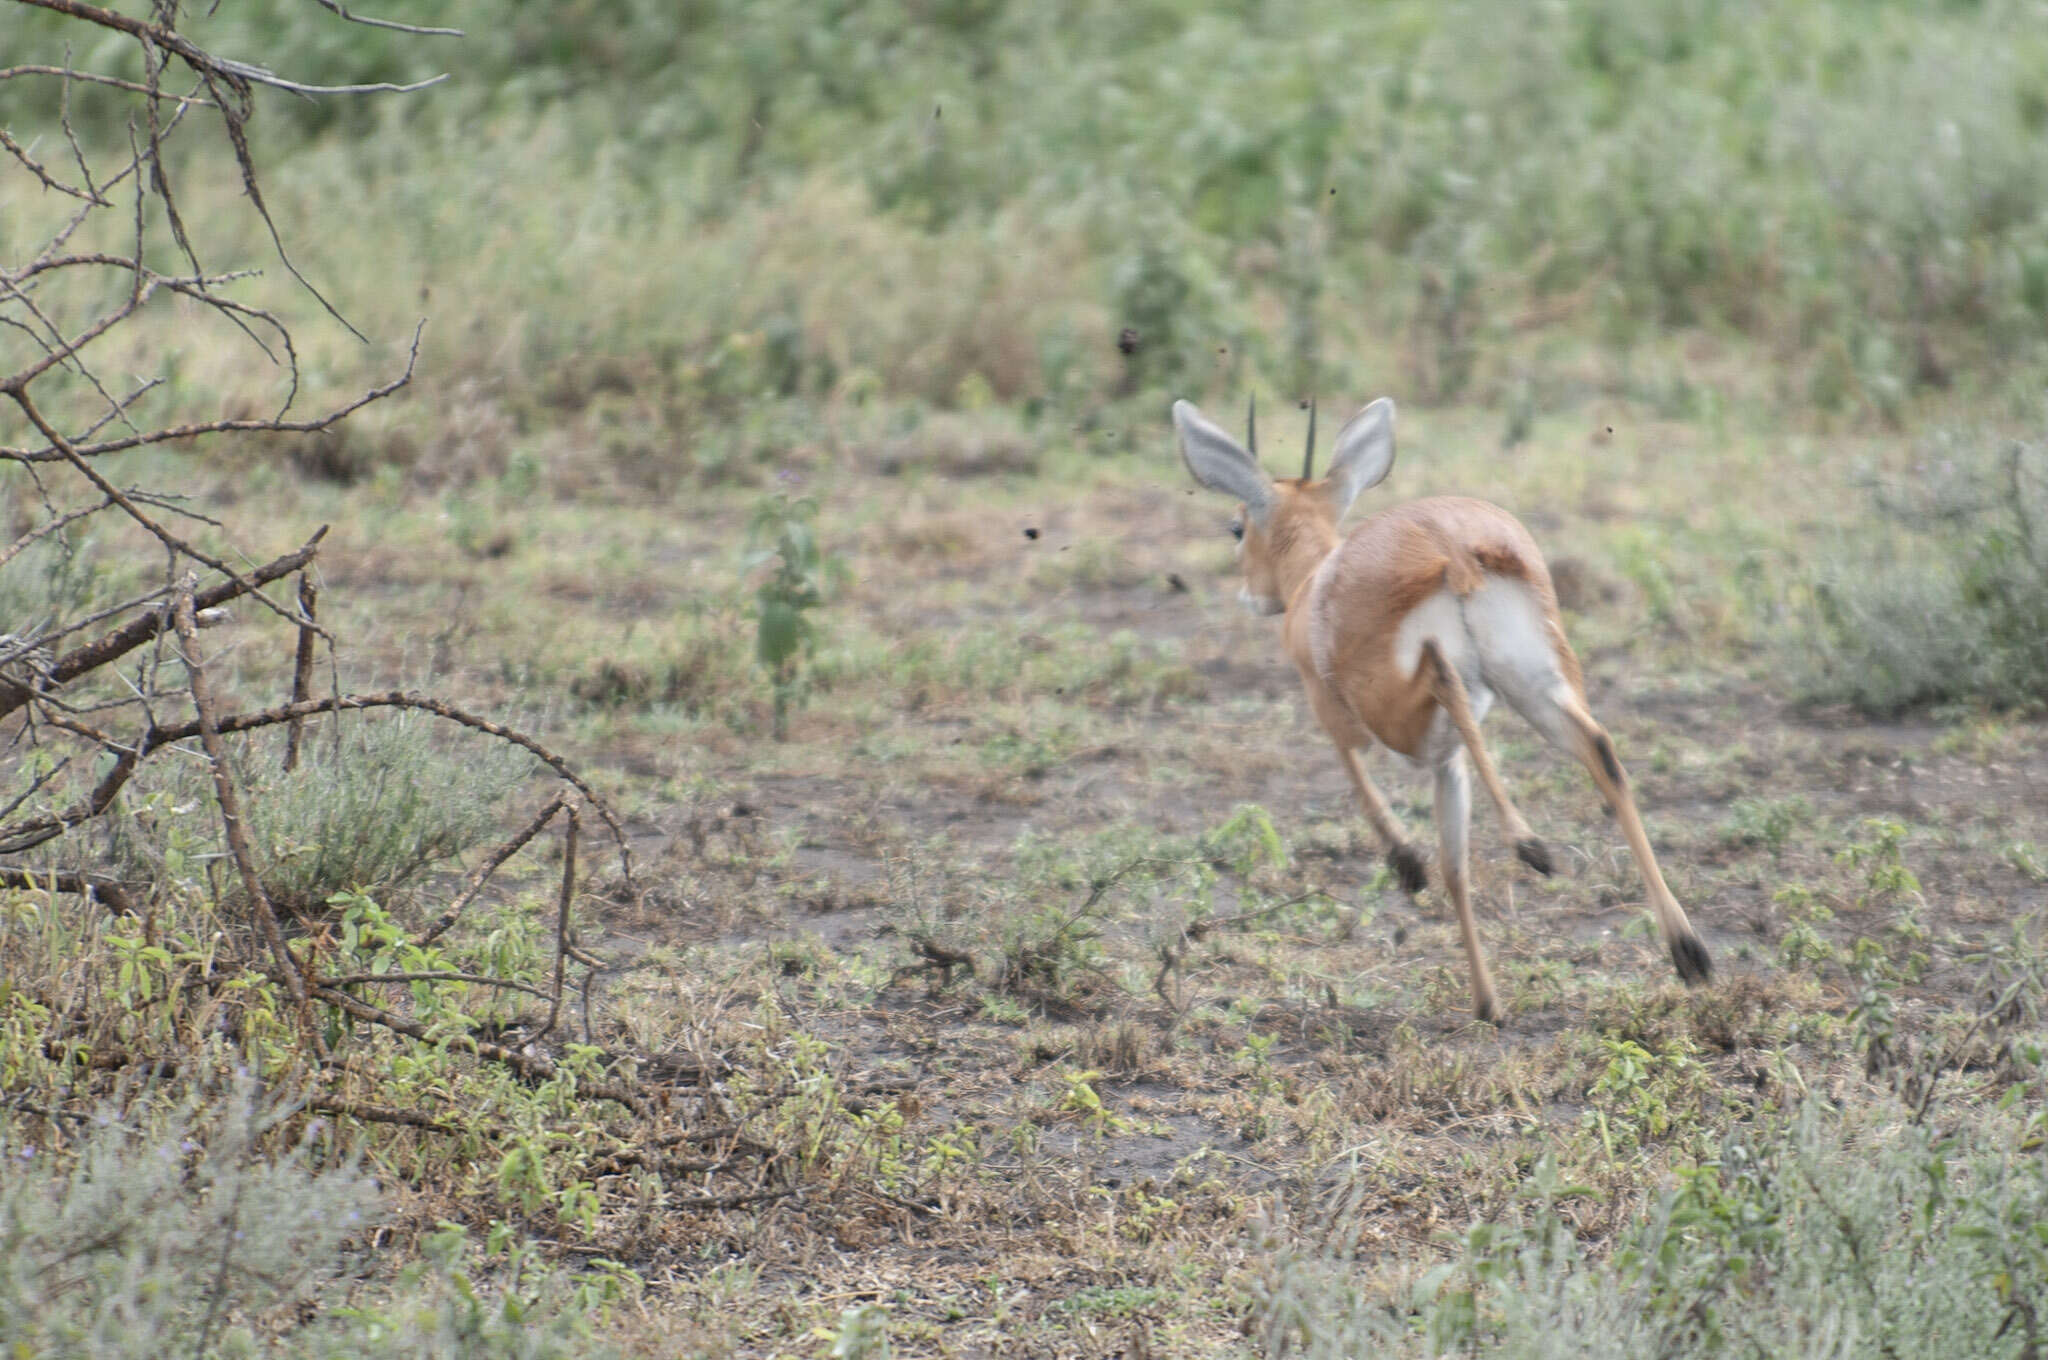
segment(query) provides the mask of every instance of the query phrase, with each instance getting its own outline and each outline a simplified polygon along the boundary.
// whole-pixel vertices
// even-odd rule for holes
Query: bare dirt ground
[[[1685,595],[1710,569],[1674,553],[1677,604],[1656,618],[1595,527],[1629,520],[1606,504],[1532,516],[1558,561],[1593,709],[1614,735],[1667,876],[1715,955],[1716,983],[1686,992],[1644,926],[1635,869],[1590,780],[1504,711],[1485,726],[1513,796],[1561,865],[1548,880],[1517,865],[1485,806],[1475,808],[1473,890],[1510,1019],[1501,1029],[1474,1024],[1454,929],[1436,892],[1400,893],[1279,653],[1273,623],[1238,611],[1221,508],[1146,470],[1046,504],[1041,480],[988,499],[989,481],[842,475],[820,530],[852,570],[820,617],[828,642],[787,744],[771,742],[736,571],[739,510],[724,501],[682,514],[499,511],[518,534],[489,555],[447,544],[412,554],[403,580],[344,524],[328,561],[335,597],[377,601],[371,649],[394,672],[421,661],[500,706],[546,694],[625,695],[558,710],[561,744],[627,803],[644,892],[595,896],[585,943],[613,961],[599,1001],[602,1034],[657,1056],[646,1079],[796,1155],[773,1202],[668,1215],[655,1232],[601,1228],[584,1250],[615,1252],[650,1278],[644,1344],[736,1355],[824,1354],[844,1308],[884,1304],[900,1354],[1125,1356],[1223,1353],[1237,1347],[1279,1220],[1312,1245],[1343,1187],[1346,1238],[1397,1292],[1474,1222],[1502,1214],[1543,1157],[1592,1188],[1580,1227],[1598,1241],[1734,1122],[1766,1117],[1789,1092],[1881,1089],[1886,1057],[1957,1044],[1957,1071],[1991,1072],[1997,1036],[1967,1029],[1985,1001],[1986,957],[2048,903],[2048,749],[2039,723],[1968,714],[1883,723],[1792,707],[1715,600]],[[1201,840],[1249,806],[1265,810],[1285,860],[1232,869]],[[1431,845],[1427,783],[1384,755],[1374,771],[1412,833]],[[1209,860],[1204,901],[1184,866],[1126,883],[1116,867],[1145,854]],[[1895,1030],[1874,1054],[1858,1009],[1875,977],[1895,1004]],[[494,615],[475,604],[488,577],[510,583],[527,607]]]
[[[1899,994],[1904,1021],[1970,1006],[1980,973],[1964,961],[2048,901],[2048,889],[2001,848],[2048,841],[2047,768],[2035,728],[2016,726],[1978,745],[1933,721],[1881,725],[1801,712],[1738,679],[1676,693],[1617,657],[1588,656],[1591,700],[1634,768],[1659,855],[1719,963],[1713,989],[1685,997],[1640,921],[1639,888],[1611,821],[1580,773],[1499,716],[1490,726],[1523,807],[1565,867],[1548,883],[1517,867],[1481,809],[1474,872],[1488,946],[1514,1000],[1503,1031],[1471,1024],[1447,908],[1431,893],[1415,901],[1384,882],[1377,845],[1352,812],[1346,780],[1293,695],[1293,677],[1257,626],[1215,616],[1229,605],[1149,581],[1089,596],[1079,612],[1091,628],[1164,640],[1204,682],[1206,700],[1122,716],[1102,742],[1015,773],[903,780],[854,772],[760,774],[743,757],[716,763],[717,799],[684,809],[649,808],[644,841],[658,866],[696,865],[697,892],[670,912],[614,915],[616,948],[699,945],[725,957],[781,960],[777,995],[796,1023],[831,1046],[848,1090],[887,1094],[912,1128],[974,1127],[1000,1190],[971,1203],[878,1203],[831,1231],[838,1250],[782,1267],[782,1284],[800,1301],[876,1298],[925,1323],[941,1352],[999,1353],[988,1328],[1003,1298],[1046,1330],[1045,1353],[1146,1355],[1155,1329],[1191,1346],[1208,1328],[1169,1300],[1172,1280],[1212,1234],[1232,1240],[1276,1191],[1315,1202],[1316,1186],[1398,1128],[1405,1171],[1391,1178],[1379,1229],[1396,1250],[1426,1250],[1437,1232],[1497,1203],[1513,1174],[1503,1146],[1575,1135],[1588,1108],[1583,1084],[1555,1072],[1618,980],[1641,1012],[1608,1027],[1646,1042],[1687,1033],[1721,1083],[1765,1087],[1766,1056],[1815,1017],[1845,1017],[1855,989],[1839,971],[1786,969],[1780,959],[1786,885],[1808,881],[1835,906],[1818,931],[1839,951],[1910,916],[1914,933],[1946,944]],[[1079,838],[1116,823],[1185,836],[1222,823],[1245,802],[1263,806],[1296,848],[1295,876],[1358,905],[1355,929],[1298,927],[1206,940],[1172,990],[1178,1010],[1144,987],[1143,922],[1115,926],[1127,971],[992,1013],[965,974],[950,987],[914,965],[893,893],[904,856],[940,837],[953,879],[1002,879],[1018,837]],[[1905,825],[1918,899],[1864,900],[1837,855],[1868,838],[1872,818]],[[734,911],[732,899],[761,901],[754,856],[730,877],[702,869],[706,848],[782,843],[789,853],[769,875],[781,905]],[[865,995],[810,982],[808,952],[873,959],[890,979]],[[1427,785],[1386,757],[1380,770],[1404,819],[1428,840]],[[1759,803],[1789,809],[1794,823],[1776,847],[1759,845],[1736,811]],[[1328,1138],[1278,1112],[1332,1091],[1347,1114]],[[965,723],[897,713],[913,744],[942,750]],[[1517,1052],[1541,1077],[1475,1094]],[[1061,1092],[1083,1070],[1105,1113],[1079,1113]],[[1132,1214],[1158,1202],[1172,1223],[1131,1228]],[[1196,1270],[1204,1293],[1233,1245]]]

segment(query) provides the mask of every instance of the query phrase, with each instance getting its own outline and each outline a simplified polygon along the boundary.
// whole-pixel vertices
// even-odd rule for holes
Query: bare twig
[[[463,910],[481,890],[492,874],[507,860],[542,830],[545,826],[566,804],[566,795],[558,792],[526,826],[492,852],[468,877],[450,905],[417,942],[420,947],[430,945],[453,926]]]
[[[606,801],[561,757],[524,734],[431,697],[394,690],[383,694],[334,696],[252,712],[219,717],[216,730],[224,734],[278,725],[298,716],[386,707],[408,708],[428,712],[517,745],[540,757],[556,774],[582,794],[606,822],[619,851],[623,875],[631,882],[633,873],[630,848],[622,826]],[[174,743],[201,734],[201,724],[197,721],[151,726],[132,747],[108,743],[120,756],[120,762],[103,780],[87,803],[60,815],[12,828],[9,841],[0,842],[0,853],[10,853],[33,846],[101,812],[141,758]]]
[[[579,820],[576,809],[571,805],[567,811],[567,823],[564,839],[564,862],[559,897],[552,993],[548,1018],[536,1034],[535,1039],[544,1037],[553,1030],[560,1012],[569,942],[569,928],[573,903]]]
[[[417,362],[419,344],[425,321],[421,322],[415,331],[405,370],[397,377],[318,417],[302,421],[240,418],[191,423],[93,443],[76,444],[70,451],[78,457],[87,458],[142,446],[172,443],[206,434],[229,432],[311,433],[327,429],[363,407],[392,395],[412,382]],[[52,443],[40,448],[0,448],[0,459],[29,463],[62,461],[67,456]]]
[[[185,105],[211,107],[211,102],[194,97],[169,94],[144,84],[106,75],[63,67],[34,64],[0,68],[0,82],[27,75],[45,75],[111,87]]]
[[[49,681],[54,688],[109,664],[160,635],[167,626],[160,612],[152,612],[136,618],[91,643],[60,657],[50,668]],[[312,561],[329,527],[322,525],[299,549],[281,556],[249,573],[246,578],[231,579],[199,591],[194,598],[195,610],[203,611],[239,598],[249,590],[297,571]],[[7,695],[0,691],[0,718],[5,716],[25,700],[10,702]]]
[[[109,507],[111,503],[103,498],[95,504],[68,512],[52,520],[47,521],[24,533],[0,552],[0,569],[4,567],[23,551],[41,539],[59,531],[73,522],[87,517]]]
[[[110,202],[99,195],[88,185],[83,188],[76,187],[55,178],[4,130],[0,128],[0,149],[9,153],[47,188],[96,206],[113,206]]]
[[[172,552],[201,562],[233,580],[240,581],[240,575],[232,567],[179,538],[141,510],[128,496],[81,457],[46,420],[23,387],[8,392],[29,418],[87,480]],[[274,612],[289,619],[291,613],[271,600],[252,583],[243,591]],[[308,621],[305,626],[318,627]]]
[[[715,1209],[729,1209],[801,1195],[806,1188],[801,1184],[778,1189],[722,1196],[701,1196],[667,1200],[664,1207],[671,1210]]]
[[[452,28],[417,26],[353,13],[336,0],[314,0],[320,5],[347,21],[366,26],[425,36],[465,36],[464,30]]]
[[[1211,932],[1237,927],[1315,898],[1330,898],[1330,894],[1320,887],[1314,887],[1294,896],[1250,911],[1223,917],[1206,918],[1190,922],[1185,931],[1186,937],[1191,940],[1199,940]]]
[[[4,841],[0,841],[0,854],[19,853],[52,840],[71,828],[100,815],[133,774],[139,762],[139,755],[132,748],[118,751],[116,760],[83,801],[62,813],[28,822],[8,830]]]
[[[317,986],[332,988],[385,983],[408,983],[426,981],[453,981],[521,992],[543,1000],[550,1000],[549,993],[531,985],[489,975],[448,970],[434,971],[375,973],[362,973],[336,977],[317,978]]]
[[[612,1153],[586,1168],[592,1176],[623,1175],[636,1168],[654,1171],[664,1176],[677,1177],[713,1174],[756,1162],[757,1158],[724,1157],[708,1159],[665,1156],[638,1148],[629,1148]]]
[[[347,86],[312,86],[286,80],[261,67],[210,54],[173,29],[78,0],[18,0],[23,4],[49,9],[98,26],[130,34],[142,41],[146,49],[153,45],[175,54],[197,73],[227,82],[231,91],[246,101],[249,84],[259,84],[303,94],[386,92],[407,92],[446,80],[446,74],[405,86],[385,83]],[[166,97],[152,85],[146,89],[153,102]],[[435,30],[414,29],[409,31],[430,33]]]
[[[1184,959],[1190,946],[1211,932],[1240,926],[1311,899],[1332,897],[1324,888],[1314,887],[1292,897],[1253,910],[1224,917],[1207,918],[1190,922],[1172,942],[1160,944],[1157,950],[1161,965],[1153,981],[1152,990],[1171,1011],[1180,1014],[1186,1009],[1181,1001],[1169,992],[1167,984]]]
[[[463,1133],[461,1127],[412,1110],[332,1096],[313,1096],[306,1099],[303,1108],[310,1111],[343,1116],[369,1122],[408,1126],[443,1134]]]
[[[39,790],[51,782],[69,766],[71,758],[67,756],[47,770],[35,776],[26,788],[20,791],[4,808],[0,808],[0,821],[11,815]]]
[[[222,70],[254,83],[305,96],[378,93],[411,93],[440,84],[450,79],[447,73],[408,83],[379,82],[337,85],[315,85],[293,81],[277,75],[262,66],[216,58]]]
[[[61,626],[37,634],[33,645],[40,650],[73,633],[82,631],[117,615],[124,614],[165,598],[170,592],[169,587],[156,587],[141,594],[104,607]],[[204,630],[219,614],[214,610],[203,610],[197,616],[198,625]],[[59,682],[54,679],[55,661],[45,668],[52,674],[47,684],[53,688]],[[150,616],[162,623],[162,615],[159,609]]]

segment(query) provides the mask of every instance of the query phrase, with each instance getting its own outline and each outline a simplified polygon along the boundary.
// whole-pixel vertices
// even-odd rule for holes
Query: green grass
[[[1267,1269],[1256,1310],[1267,1346],[1309,1356],[1436,1354],[1467,1348],[1505,1356],[1859,1355],[1925,1349],[1970,1356],[2025,1356],[2038,1344],[2048,1244],[2037,1230],[2043,1193],[2038,1119],[1999,1117],[1956,1137],[1933,1133],[1920,1124],[1822,1114],[1810,1108],[1797,1119],[1738,1129],[1671,1188],[1599,1258],[1587,1253],[1574,1232],[1574,1204],[1595,1192],[1566,1182],[1546,1158],[1499,1220],[1472,1225],[1451,1262],[1416,1276],[1407,1295],[1375,1298],[1356,1289],[1372,1265],[1282,1254]]]
[[[829,396],[968,409],[993,401],[1069,421],[1122,394],[1234,389],[1253,375],[1295,394],[1365,385],[1435,402],[1470,393],[1533,414],[1570,409],[1594,379],[1669,417],[1743,423],[1755,407],[1809,421],[1897,422],[1916,396],[1949,387],[1998,401],[2037,360],[2048,299],[2048,228],[2034,207],[2048,183],[2042,41],[2011,5],[1600,5],[1500,13],[1490,6],[1293,4],[1255,16],[1193,15],[1165,2],[1106,10],[975,3],[934,13],[871,5],[829,21],[800,7],[586,5],[559,26],[485,0],[435,13],[472,31],[466,40],[399,41],[273,3],[225,7],[193,32],[309,78],[450,71],[451,83],[412,98],[262,105],[271,200],[287,221],[321,220],[365,194],[381,211],[298,243],[301,259],[379,344],[366,350],[327,336],[310,352],[320,392],[387,370],[417,317],[429,316],[428,369],[444,399],[424,424],[401,407],[368,414],[338,440],[342,467],[395,463],[440,478],[550,463],[548,410],[621,422],[609,456],[661,487],[693,465],[714,476],[805,438],[763,402]],[[191,186],[192,211],[254,259],[267,252],[229,174]],[[162,400],[257,392],[247,362],[193,354]],[[1674,362],[1661,338],[1686,329],[1768,352],[1770,364]],[[22,57],[61,57],[61,24],[27,15]],[[25,239],[42,208],[23,201],[4,220]],[[1111,344],[1125,325],[1141,337],[1129,359]],[[633,429],[658,421],[669,436],[647,445]]]

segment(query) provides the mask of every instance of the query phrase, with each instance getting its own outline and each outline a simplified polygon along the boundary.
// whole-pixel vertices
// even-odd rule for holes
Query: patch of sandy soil
[[[1264,805],[1291,836],[1314,823],[1351,828],[1304,845],[1304,872],[1371,908],[1356,938],[1328,951],[1332,983],[1323,999],[1262,995],[1227,941],[1183,987],[1188,1009],[1178,1014],[1157,997],[1106,988],[1036,1012],[1066,1037],[1047,1046],[914,971],[859,1010],[820,1009],[805,1022],[839,1048],[851,1080],[887,1079],[926,1128],[961,1119],[994,1130],[1016,1115],[1018,1088],[1039,1085],[1054,1102],[1063,1073],[1104,1067],[1105,1031],[1120,1022],[1140,1034],[1139,1053],[1095,1078],[1109,1124],[1047,1118],[1038,1144],[1084,1183],[1105,1187],[1157,1183],[1212,1157],[1238,1192],[1256,1193],[1275,1180],[1243,1096],[1254,1075],[1214,1076],[1246,1032],[1276,1036],[1267,1063],[1287,1083],[1370,1082],[1400,1036],[1482,1063],[1548,1046],[1581,1017],[1531,996],[1501,1032],[1469,1024],[1454,939],[1436,895],[1363,890],[1379,870],[1380,852],[1354,812],[1345,775],[1306,715],[1269,623],[1239,618],[1217,590],[1181,591],[1153,572],[1128,585],[1068,593],[1090,626],[1172,642],[1209,687],[1206,699],[1130,715],[1112,742],[993,788],[753,771],[741,760],[723,770],[731,801],[681,831],[657,812],[642,839],[647,863],[685,865],[722,836],[795,842],[778,875],[793,887],[779,916],[735,919],[701,911],[616,922],[623,935],[745,948],[751,940],[814,938],[835,952],[865,951],[891,965],[909,960],[889,913],[892,855],[937,836],[985,873],[998,876],[1021,833],[1079,836],[1132,819],[1175,833],[1213,826],[1246,801]],[[1920,923],[1932,937],[1965,943],[2000,937],[2014,917],[2048,907],[2048,891],[2000,853],[2010,843],[2048,844],[2048,743],[2024,727],[2000,751],[1943,751],[1953,729],[1930,721],[1879,724],[1793,711],[1750,682],[1645,679],[1618,655],[1588,657],[1589,698],[1628,762],[1661,859],[1713,953],[1733,1009],[1765,996],[1783,923],[1775,894],[1793,880],[1836,883],[1842,909],[1822,929],[1839,942],[1896,920],[1903,906],[1859,908],[1845,896],[1836,855],[1871,817],[1908,823],[1907,860],[1921,883]],[[1559,851],[1560,877],[1545,883],[1515,864],[1482,801],[1475,809],[1475,884],[1488,951],[1505,978],[1548,963],[1667,981],[1671,967],[1640,929],[1640,886],[1611,819],[1585,778],[1504,713],[1486,725],[1490,739],[1518,747],[1502,764],[1526,816]],[[1789,838],[1775,853],[1742,842],[1730,819],[1744,799],[1797,808]],[[1375,771],[1413,833],[1429,843],[1427,782],[1385,756]],[[1976,974],[1950,961],[1906,989],[1906,1008],[1963,1003]],[[1339,1004],[1335,985],[1385,974],[1408,978],[1382,1005]],[[1178,1030],[1208,1052],[1207,1077],[1162,1052],[1161,1035]],[[1451,979],[1434,1004],[1417,1006],[1412,980],[1438,972]],[[1567,1101],[1527,1113],[1549,1127],[1570,1127],[1580,1111]],[[938,743],[948,739],[947,718],[914,716]],[[1193,773],[1163,788],[1156,771],[1169,762]],[[1846,1012],[1849,996],[1832,983],[1831,1005]]]

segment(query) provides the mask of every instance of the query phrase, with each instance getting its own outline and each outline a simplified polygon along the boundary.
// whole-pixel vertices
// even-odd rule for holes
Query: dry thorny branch
[[[258,271],[209,268],[181,207],[170,141],[216,136],[236,163],[246,198],[289,276],[340,325],[357,332],[293,264],[263,196],[246,132],[259,86],[305,95],[418,90],[419,85],[313,86],[210,51],[180,31],[177,4],[155,3],[147,20],[76,0],[6,0],[132,39],[141,57],[142,81],[54,62],[0,66],[0,91],[47,92],[56,118],[36,128],[0,126],[0,195],[43,214],[41,229],[0,246],[0,409],[0,474],[0,756],[16,787],[0,797],[0,889],[75,895],[147,920],[162,884],[122,878],[91,830],[120,815],[128,785],[153,759],[196,761],[206,770],[233,883],[213,889],[244,926],[229,963],[271,978],[296,1006],[300,1065],[327,1089],[310,1107],[431,1132],[457,1129],[439,1114],[344,1094],[347,1055],[330,1050],[336,1015],[421,1042],[444,1042],[404,1009],[409,984],[459,981],[545,1002],[545,1019],[516,1044],[471,1037],[467,1049],[532,1081],[553,1077],[559,1065],[544,1043],[562,1021],[571,962],[583,968],[582,1039],[592,1042],[591,980],[602,963],[574,942],[579,810],[594,810],[616,842],[626,890],[634,885],[624,828],[607,802],[559,755],[534,738],[428,694],[344,694],[333,674],[334,636],[315,618],[315,572],[324,526],[295,550],[258,563],[238,551],[224,525],[172,490],[126,485],[101,470],[109,455],[243,432],[313,434],[408,386],[420,353],[417,329],[398,374],[320,412],[298,415],[299,353],[285,317],[237,297],[237,285]],[[552,823],[564,827],[564,851],[546,987],[452,967],[410,972],[323,974],[320,921],[274,902],[248,829],[234,740],[283,726],[287,773],[298,763],[308,722],[363,721],[372,710],[417,711],[530,751],[566,786],[468,875],[439,917],[415,936],[422,949],[452,930],[495,871]],[[174,304],[221,324],[221,342],[250,345],[278,369],[282,401],[268,417],[224,409],[212,418],[148,418],[163,380],[117,381],[108,371],[109,339],[148,309]],[[289,625],[275,648],[287,701],[253,709],[205,664],[200,630],[233,621],[243,678],[270,617]],[[107,587],[104,572],[76,591],[41,589],[28,568],[72,561],[88,533],[134,546],[154,584]],[[70,119],[71,89],[84,83],[130,98],[125,135],[81,137]],[[579,1079],[582,1096],[615,1102],[643,1121],[653,1114],[647,1097],[622,1081]],[[453,33],[358,16],[332,0],[315,0],[341,20],[421,34]],[[737,1139],[724,1141],[718,1168],[751,1157],[765,1168],[769,1151]],[[609,1154],[623,1166],[660,1164],[656,1154],[616,1142]],[[323,698],[314,681],[323,640],[331,679]]]

